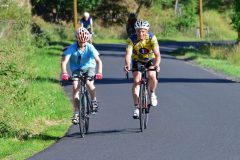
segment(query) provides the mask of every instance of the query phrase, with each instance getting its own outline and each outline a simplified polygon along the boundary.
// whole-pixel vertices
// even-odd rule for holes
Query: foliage
[[[239,33],[240,31],[240,1],[239,0],[235,0],[234,5],[234,14],[232,16],[232,20],[233,28],[236,29]]]
[[[175,0],[156,0],[154,3],[159,6],[161,6],[161,8],[166,9],[173,8],[173,5]]]
[[[209,45],[205,45],[200,48],[196,49],[192,47],[187,48],[183,48],[179,50],[177,50],[173,53],[171,54],[176,56],[179,58],[187,60],[193,60],[199,64],[205,67],[210,68],[214,70],[238,79],[239,81],[240,75],[240,57],[239,50],[240,52],[239,46],[225,45],[219,46]]]
[[[0,159],[9,155],[18,153],[23,151],[23,148],[27,149],[31,148],[31,152],[26,152],[29,156],[37,151],[41,150],[43,146],[37,149],[35,147],[36,144],[43,143],[45,144],[44,140],[32,144],[32,146],[24,146],[32,137],[36,137],[44,133],[46,129],[55,126],[65,126],[58,135],[62,135],[66,130],[68,124],[65,120],[69,118],[71,112],[70,103],[65,96],[62,89],[58,84],[59,66],[59,60],[61,52],[61,48],[66,44],[61,42],[60,46],[54,46],[50,49],[49,42],[55,40],[59,37],[55,35],[62,31],[57,32],[58,29],[52,29],[53,25],[45,27],[43,23],[37,23],[39,28],[39,35],[32,30],[32,19],[30,9],[24,6],[19,5],[18,1],[4,0],[5,6],[0,9],[0,31],[1,35],[0,42],[0,90],[5,92],[0,93],[0,144],[1,148]],[[48,45],[41,45],[39,49],[37,45],[41,40],[47,41]],[[19,144],[17,148],[13,147],[15,144]],[[46,35],[46,36],[39,37],[40,34]],[[34,37],[40,38],[36,41]],[[13,143],[3,143],[11,141]],[[44,40],[47,36],[48,40]],[[18,157],[9,159],[17,159]],[[50,143],[48,140],[48,146]]]
[[[196,22],[196,1],[194,0],[183,0],[182,2],[181,0],[182,11],[182,15],[178,16],[176,22],[177,20],[177,27],[180,31],[181,30],[189,29],[189,28],[194,26]]]
[[[231,24],[230,26],[231,20],[229,16],[227,16],[225,17],[215,10],[211,10],[209,11],[205,11],[204,14],[204,22],[205,26],[207,26],[209,30],[209,32],[208,34],[205,34],[207,39],[220,40],[224,40],[235,39],[236,37],[236,32],[233,30],[232,29]],[[204,30],[205,32],[206,33],[207,30]],[[212,18],[213,17],[215,18]]]
[[[81,13],[82,12],[85,10],[86,11],[94,11],[97,7],[99,3],[101,0],[80,0],[76,1],[78,2],[78,7]]]
[[[147,7],[151,7],[153,4],[153,0],[134,0],[139,4],[141,4]]]
[[[216,10],[222,12],[227,11],[227,10],[232,8],[232,3],[233,5],[234,0],[203,0],[203,8],[206,10]]]
[[[61,0],[50,0],[52,1],[46,0],[31,0],[32,10],[33,15],[36,15],[40,16],[47,21],[51,22],[55,22],[59,23],[61,19],[62,20],[69,21],[72,19],[73,5],[73,1]]]
[[[121,0],[116,0],[112,1],[106,0],[102,0],[100,5],[98,7],[96,11],[96,14],[102,19],[103,23],[103,25],[107,26],[117,24],[123,24],[127,21],[125,19],[127,12],[128,14],[127,7],[121,4]]]
[[[70,0],[50,0],[52,1],[46,0],[31,0],[31,3],[33,7],[32,9],[32,13],[35,15],[37,15],[42,17],[47,21],[52,22],[59,23],[62,21],[66,21],[68,22],[72,20],[73,18],[73,0],[69,1]],[[77,0],[77,7],[80,14],[84,12],[85,11],[94,11],[96,8],[99,2],[99,0]]]

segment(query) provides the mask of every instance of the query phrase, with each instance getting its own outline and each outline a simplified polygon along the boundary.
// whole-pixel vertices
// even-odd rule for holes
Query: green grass
[[[199,50],[192,48],[186,48],[175,51],[175,52],[171,54],[175,56],[178,58],[188,60],[193,60],[199,64],[207,68],[210,68],[218,72],[224,73],[226,75],[236,78],[240,79],[240,58],[239,54],[240,54],[239,50],[239,46],[235,45],[237,46],[220,46],[216,47],[212,46],[205,46],[203,47]]]
[[[27,81],[26,87],[20,87],[21,83],[15,86],[25,90],[22,92],[17,92],[22,94],[16,97],[16,94],[11,95],[7,95],[3,105],[3,110],[1,121],[2,136],[0,141],[1,149],[0,158],[13,159],[23,159],[39,151],[53,143],[65,133],[70,124],[69,119],[71,115],[71,103],[65,95],[63,90],[58,81],[60,72],[60,60],[61,48],[64,46],[55,45],[40,49],[36,49],[32,56],[27,56],[32,60],[27,63],[30,68],[31,75]],[[7,105],[7,98],[11,96],[18,99]]]
[[[68,34],[65,34],[65,29],[56,25],[45,23],[38,19],[34,21],[37,25],[42,27],[33,35],[31,31],[32,24],[31,13],[27,8],[16,5],[15,1],[5,0],[9,8],[0,10],[1,19],[0,28],[2,36],[0,40],[0,90],[4,91],[0,96],[0,147],[1,145],[0,159],[24,159],[40,151],[56,141],[65,134],[70,124],[70,120],[72,109],[71,103],[65,94],[63,88],[59,85],[60,65],[62,50],[64,46],[69,45],[69,41],[61,41],[62,38],[66,39]]]
[[[209,29],[209,35],[206,35],[204,39],[199,39],[196,35],[196,29],[199,24],[198,15],[196,15],[197,19],[195,26],[187,30],[181,31],[177,30],[176,27],[176,15],[175,17],[173,8],[167,9],[162,9],[161,10],[160,5],[157,5],[157,1],[156,3],[152,8],[148,9],[143,8],[139,15],[139,18],[148,20],[149,21],[151,26],[150,30],[155,34],[156,34],[158,39],[164,39],[182,41],[189,41],[212,40],[225,40],[236,39],[237,37],[237,32],[233,30],[232,25],[231,27],[230,12],[231,11],[227,10],[225,12],[221,12],[221,13],[216,10],[210,10],[205,8],[204,11],[204,26],[207,26]]]
[[[44,131],[40,134],[30,137],[26,140],[21,140],[14,138],[0,138],[1,149],[0,158],[1,159],[5,160],[12,159],[21,160],[19,159],[24,159],[31,156],[37,152],[38,151],[40,151],[55,142],[63,136],[69,126],[65,123],[65,125],[63,122],[63,124],[50,127],[45,131]],[[14,150],[14,155],[13,153]]]
[[[226,16],[225,14],[221,14],[218,12],[214,10],[211,10],[204,12],[204,23],[209,29],[209,34],[208,36],[207,34],[205,38],[209,40],[222,40],[237,39],[237,32],[232,29],[231,23],[230,16]]]
[[[126,43],[126,39],[119,39],[107,38],[101,39],[103,38],[99,38],[95,37],[97,38],[93,38],[93,42],[99,44],[125,44]]]

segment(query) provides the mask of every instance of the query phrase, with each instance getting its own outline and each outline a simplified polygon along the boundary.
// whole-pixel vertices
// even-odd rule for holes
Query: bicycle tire
[[[143,96],[144,98],[143,94],[144,86],[142,83],[140,86],[139,101],[139,115],[140,127],[140,131],[143,132],[144,123],[143,122],[144,118],[143,120],[144,116],[143,118],[144,115],[142,114],[144,114],[143,109],[143,104],[144,106],[143,101]]]
[[[143,93],[144,97],[144,111],[142,112],[144,112],[143,116],[144,120],[144,129],[148,128],[147,127],[148,121],[148,111],[149,113],[148,108],[149,110],[148,106],[149,108],[148,103],[149,103],[148,94],[148,90],[146,84],[144,87],[144,95]]]
[[[85,127],[85,133],[87,134],[89,130],[89,115],[90,115],[92,111],[91,107],[92,109],[90,101],[90,96],[88,92],[86,90],[86,112]]]
[[[85,105],[85,101],[84,98],[85,100],[85,96],[84,94],[80,94],[79,101],[80,102],[79,105],[79,121],[78,125],[79,123],[80,136],[83,138],[86,132],[85,125],[86,120],[85,120],[86,118],[85,110],[86,112],[85,107],[86,109]]]

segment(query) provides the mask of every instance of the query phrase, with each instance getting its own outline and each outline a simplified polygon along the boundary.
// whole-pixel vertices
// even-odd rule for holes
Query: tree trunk
[[[238,36],[237,43],[240,44],[240,31],[238,31]]]
[[[178,4],[178,0],[176,0],[175,3],[175,15],[177,15]]]

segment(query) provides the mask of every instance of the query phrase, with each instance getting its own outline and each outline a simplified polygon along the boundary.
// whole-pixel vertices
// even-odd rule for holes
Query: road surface
[[[126,81],[123,70],[125,45],[96,45],[101,55],[104,67],[104,79],[100,81],[96,81],[97,93],[97,97],[101,102],[100,111],[95,116],[91,116],[90,121],[90,134],[80,139],[78,126],[71,126],[67,134],[53,145],[41,152],[28,159],[31,160],[240,160],[240,84],[223,78],[206,70],[185,61],[176,59],[167,54],[176,48],[189,44],[173,43],[160,43],[162,57],[161,72],[158,78],[159,82],[158,88],[156,92],[159,100],[159,107],[151,108],[148,128],[142,132],[139,132],[139,121],[132,118],[133,109],[131,95],[131,81]],[[69,97],[71,87],[69,85],[64,87]]]

